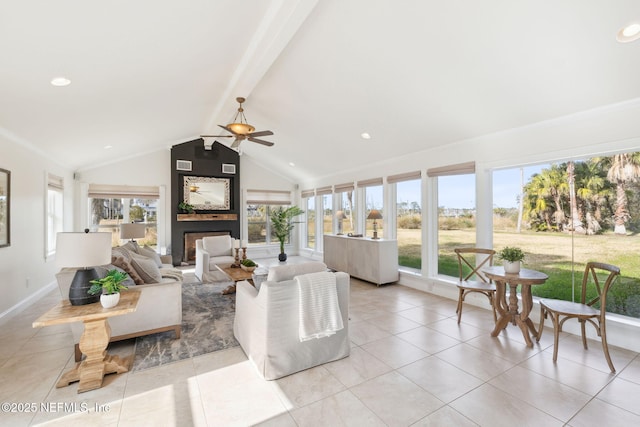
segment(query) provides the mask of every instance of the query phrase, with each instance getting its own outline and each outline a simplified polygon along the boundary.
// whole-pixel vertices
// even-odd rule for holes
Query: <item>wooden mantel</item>
[[[192,214],[177,214],[177,221],[237,221],[237,214],[207,214],[203,213],[201,214],[196,213]]]

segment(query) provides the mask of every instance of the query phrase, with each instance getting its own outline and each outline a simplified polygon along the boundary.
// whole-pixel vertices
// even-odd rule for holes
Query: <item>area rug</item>
[[[164,332],[136,338],[135,353],[132,371],[138,371],[167,364],[188,358],[229,348],[239,346],[233,335],[233,323],[235,311],[235,294],[222,295],[221,291],[234,282],[224,281],[209,283],[201,283],[186,273],[182,288],[182,300],[183,314],[181,338],[176,340],[173,332]]]

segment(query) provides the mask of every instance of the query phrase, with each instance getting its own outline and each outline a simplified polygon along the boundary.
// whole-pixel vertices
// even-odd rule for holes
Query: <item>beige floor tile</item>
[[[624,409],[637,415],[640,415],[640,385],[620,378],[616,378],[609,383],[596,397],[601,400]]]
[[[349,390],[346,390],[301,408],[292,411],[291,414],[298,426],[325,426],[329,427],[338,426],[352,426],[356,427],[365,426],[385,426],[385,423],[368,408]]]
[[[430,354],[434,354],[457,345],[461,343],[458,340],[434,330],[423,326],[423,327],[413,329],[396,335],[399,338],[406,341]]]
[[[74,341],[70,331],[66,331],[61,333],[51,334],[45,334],[41,335],[37,334],[34,336],[17,350],[14,354],[14,356],[22,356],[40,352],[46,352],[59,349],[73,350],[74,345]]]
[[[380,298],[374,302],[370,304],[380,312],[386,312],[393,313],[417,307],[416,305],[402,300],[393,296],[392,298]]]
[[[456,318],[446,318],[446,319],[428,324],[425,326],[463,342],[467,341],[482,335],[489,335],[488,331],[484,329],[477,328],[469,324],[464,323],[458,324]]]
[[[502,358],[490,354],[464,343],[462,343],[454,347],[448,349],[436,354],[437,357],[480,379],[487,381],[509,369],[515,365],[514,363]]]
[[[420,324],[394,313],[387,313],[382,315],[367,319],[368,323],[373,324],[381,329],[393,334],[404,332],[421,326]]]
[[[444,361],[434,356],[430,356],[398,369],[398,372],[405,376],[442,401],[446,403],[450,402],[479,386],[483,384],[483,381]]]
[[[248,359],[241,348],[240,346],[199,356],[193,358],[193,363],[197,374],[200,374],[220,369],[236,364],[246,362]]]
[[[550,354],[546,352],[542,352],[521,363],[519,366],[532,370],[562,384],[566,385],[594,396],[606,386],[615,376],[608,372],[603,372],[569,360],[560,358],[557,363],[553,363]]]
[[[294,420],[290,413],[286,412],[275,416],[263,421],[254,424],[255,427],[298,427],[298,424]]]
[[[567,335],[559,340],[558,358],[568,359],[591,367],[606,372],[610,372],[600,341],[588,339],[588,349],[584,350],[580,336]],[[608,347],[612,361],[616,370],[621,371],[636,357],[637,353],[609,345]],[[553,349],[553,345],[545,350],[552,359]]]
[[[253,382],[257,379],[264,381],[259,375],[252,363],[248,360],[240,363],[235,363],[224,368],[206,371],[199,374],[195,377],[199,386],[200,392],[202,395],[215,393],[217,391],[224,390],[225,388],[234,386],[238,384],[248,384]]]
[[[436,411],[412,425],[412,427],[440,427],[444,426],[467,427],[473,427],[478,425],[455,410],[448,406],[444,406]]]
[[[345,386],[323,366],[318,366],[275,380],[274,384],[280,393],[282,401],[287,409],[298,408],[323,399],[341,391],[345,390]]]
[[[198,387],[192,390],[189,384],[195,380],[196,374],[192,359],[187,359],[176,362],[140,371],[128,373],[124,395],[125,399],[134,396],[145,393],[168,386],[173,388],[174,392],[182,394],[186,392],[192,393],[200,391]]]
[[[173,427],[190,426],[207,426],[207,420],[200,399],[192,400],[170,386],[165,386],[125,398],[122,403],[122,407],[118,426],[169,426]]]
[[[553,417],[521,400],[490,385],[485,384],[449,404],[455,410],[474,422],[481,426],[503,427],[519,426],[527,424],[541,427],[546,426],[563,426],[562,421]]]
[[[349,334],[351,341],[357,345],[362,345],[391,335],[390,333],[366,321],[358,321],[350,324]]]
[[[592,397],[589,395],[565,385],[561,384],[542,375],[533,373],[529,370],[516,366],[493,379],[488,383],[510,394],[547,413],[563,421],[567,421],[575,415]]]
[[[389,426],[407,426],[423,418],[443,406],[444,403],[402,375],[396,372],[391,372],[375,378],[350,389],[355,395],[361,401]]]
[[[399,315],[422,325],[427,325],[447,318],[447,316],[437,312],[437,311],[431,309],[427,306],[419,306],[421,307],[410,308],[412,309],[403,310],[398,312]]]
[[[365,344],[361,348],[374,356],[392,368],[396,369],[428,356],[428,353],[409,343],[395,336],[391,336]]]
[[[514,341],[503,336],[492,337],[488,334],[484,334],[468,341],[466,343],[481,350],[511,361],[515,363],[519,363],[543,351],[541,347],[534,342],[534,346],[531,348],[526,346],[525,342]]]
[[[574,427],[595,427],[616,425],[617,426],[636,426],[640,425],[640,416],[627,411],[614,405],[609,404],[598,399],[593,399],[573,418],[568,422],[567,426]]]
[[[122,403],[119,399],[118,401],[105,403],[98,406],[88,401],[86,405],[73,405],[68,401],[51,401],[49,406],[46,410],[40,411],[32,421],[33,425],[44,425],[49,426],[72,427],[101,426],[114,426],[118,425]],[[57,405],[62,403],[62,406]]]
[[[368,304],[356,305],[351,305],[349,309],[349,320],[354,323],[360,321],[369,319],[381,315],[380,311],[373,306],[367,303]]]
[[[359,347],[351,348],[351,352],[348,357],[322,365],[325,368],[337,379],[348,388],[361,383],[367,380],[392,370],[392,368],[381,361],[374,356]]]
[[[618,377],[635,383],[640,385],[640,357],[637,357],[619,373]]]
[[[493,330],[495,323],[492,311],[487,309],[484,309],[477,307],[470,308],[468,305],[463,312],[461,320],[461,323],[469,324],[476,327],[490,332]]]

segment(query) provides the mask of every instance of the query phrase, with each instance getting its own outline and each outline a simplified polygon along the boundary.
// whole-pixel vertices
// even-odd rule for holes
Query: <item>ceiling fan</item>
[[[246,99],[242,97],[237,97],[236,100],[239,104],[238,111],[235,116],[232,123],[225,125],[227,126],[217,125],[220,127],[234,135],[201,135],[201,137],[236,137],[230,148],[237,148],[244,139],[267,146],[273,146],[274,142],[264,141],[255,137],[259,137],[273,135],[273,132],[269,130],[254,132],[256,128],[247,123],[242,106]]]

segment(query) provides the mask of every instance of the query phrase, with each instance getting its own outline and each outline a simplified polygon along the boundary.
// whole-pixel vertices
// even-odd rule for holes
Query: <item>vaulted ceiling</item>
[[[443,1],[421,0],[191,0],[185,3],[174,0],[109,1],[63,0],[54,2],[6,1],[0,5],[0,136],[35,148],[55,160],[77,171],[185,142],[205,133],[226,134],[216,125],[229,123],[236,111],[236,96],[245,96],[245,117],[259,130],[272,129],[274,148],[243,141],[241,151],[296,181],[329,175],[355,167],[354,160],[369,164],[433,147],[551,119],[640,97],[640,41],[622,44],[614,38],[621,26],[640,21],[640,3],[636,0],[527,0]],[[72,80],[68,87],[52,87],[50,79],[61,75]],[[219,142],[230,145],[233,138],[219,138]],[[362,139],[362,132],[370,133],[371,139]]]

